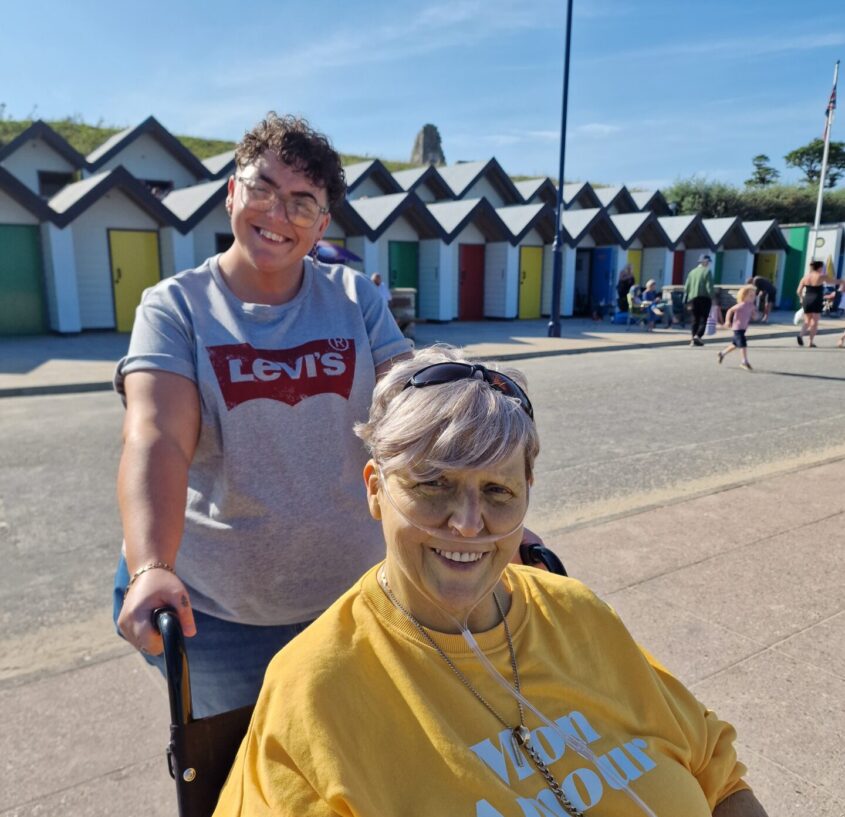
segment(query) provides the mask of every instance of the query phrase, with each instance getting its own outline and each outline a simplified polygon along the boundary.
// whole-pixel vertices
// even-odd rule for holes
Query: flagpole
[[[837,84],[840,61],[837,60],[834,68],[833,91],[828,105],[822,161],[820,175],[819,190],[813,228],[813,242],[811,252],[811,260],[814,259],[816,244],[822,211],[823,197],[829,153],[830,135],[835,106],[835,95]]]

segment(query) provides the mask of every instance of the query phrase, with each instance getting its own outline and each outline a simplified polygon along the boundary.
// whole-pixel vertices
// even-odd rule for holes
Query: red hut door
[[[482,320],[484,312],[484,245],[466,244],[460,244],[459,249],[459,320]]]

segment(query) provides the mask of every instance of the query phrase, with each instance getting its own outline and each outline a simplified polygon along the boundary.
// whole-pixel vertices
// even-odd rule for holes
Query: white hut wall
[[[1,162],[2,166],[35,193],[40,194],[38,172],[41,171],[67,173],[72,173],[76,170],[71,164],[41,139],[33,139],[22,145],[15,151]]]
[[[750,251],[743,249],[735,249],[731,250],[724,250],[722,254],[721,275],[720,283],[729,284],[744,284],[748,278],[753,275],[754,255]]]
[[[507,242],[492,242],[485,245],[484,307],[484,316],[492,318],[513,318],[516,312],[515,301],[510,291],[512,287],[508,275],[508,270],[518,262],[510,260],[510,256],[517,254],[518,250]]]
[[[179,272],[196,267],[199,263],[195,253],[193,236],[191,232],[183,236],[177,229],[171,227],[161,228],[160,234],[161,278],[169,277]]]
[[[47,301],[49,326],[54,331],[62,333],[75,333],[81,331],[81,326],[73,238],[71,227],[60,229],[54,224],[47,222],[41,225],[41,240],[43,255],[45,286]]]
[[[137,230],[158,230],[159,225],[118,190],[112,190],[101,198],[72,223],[81,325],[82,329],[115,328],[115,320],[108,236],[108,229]]]
[[[192,229],[193,240],[193,249],[194,265],[198,265],[207,258],[217,253],[217,235],[232,235],[231,219],[226,211],[224,202],[221,202]]]
[[[198,180],[183,164],[162,147],[160,143],[148,134],[143,134],[120,151],[97,170],[98,173],[122,165],[133,175],[140,180],[168,181],[173,183],[174,188],[182,188],[194,185]]]
[[[560,316],[572,316],[574,307],[575,252],[575,250],[564,243],[561,249],[562,280],[561,289]],[[553,283],[553,274],[554,254],[552,245],[545,245],[543,257],[543,272],[541,306],[541,314],[551,316],[551,306]]]
[[[347,236],[345,245],[348,250],[363,259],[365,258],[364,244],[365,240],[363,236]],[[363,260],[360,262],[347,262],[347,265],[360,272],[365,272],[365,265]]]
[[[642,260],[642,277],[644,281],[654,279],[657,285],[658,290],[667,284],[671,282],[671,272],[672,254],[663,247],[647,247],[643,249]]]

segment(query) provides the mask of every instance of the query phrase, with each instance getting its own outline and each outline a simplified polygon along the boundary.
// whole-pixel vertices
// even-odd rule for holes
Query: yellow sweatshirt
[[[565,813],[530,760],[515,748],[505,727],[480,703],[379,588],[374,568],[271,661],[253,718],[215,812],[215,817],[281,815],[293,817],[563,817]],[[536,747],[571,801],[592,817],[641,817],[639,807],[608,781],[607,766],[615,768],[659,817],[706,817],[721,800],[746,786],[733,746],[735,730],[701,705],[685,687],[637,646],[615,613],[581,583],[531,568],[508,566],[504,578],[514,594],[508,616],[524,695],[554,722],[585,740],[598,758],[597,766],[566,747],[559,735],[527,711],[526,722]],[[478,691],[511,726],[519,722],[516,701],[487,675],[460,635],[431,634]],[[475,639],[506,679],[513,676],[502,624]]]

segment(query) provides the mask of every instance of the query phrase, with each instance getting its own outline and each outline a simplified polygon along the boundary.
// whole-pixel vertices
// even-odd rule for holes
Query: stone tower
[[[447,164],[443,152],[440,134],[436,126],[432,124],[426,124],[417,135],[410,160],[413,164],[421,165],[430,164],[441,166]]]

